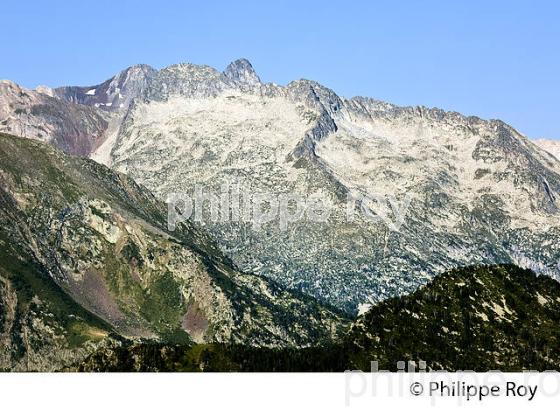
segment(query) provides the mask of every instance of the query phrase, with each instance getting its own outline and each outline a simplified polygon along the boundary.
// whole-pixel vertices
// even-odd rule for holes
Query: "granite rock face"
[[[539,146],[542,149],[546,151],[557,159],[559,159],[560,161],[560,141],[554,140],[541,139],[537,139],[533,141],[535,145]]]
[[[230,63],[224,71],[224,75],[234,83],[236,84],[245,85],[249,87],[261,86],[261,81],[259,77],[248,60],[244,59],[240,59]]]
[[[277,218],[255,231],[248,222],[201,220],[223,250],[244,270],[253,272],[353,312],[363,305],[414,290],[438,273],[459,266],[475,264],[516,263],[558,278],[558,238],[560,227],[557,199],[560,188],[560,164],[507,124],[423,107],[401,107],[364,97],[346,99],[314,81],[297,80],[284,87],[273,84],[261,84],[247,63],[235,62],[222,73],[209,67],[178,65],[160,71],[142,99],[138,99],[129,112],[111,148],[110,164],[116,169],[135,178],[164,200],[172,192],[191,192],[196,185],[204,192],[219,193],[222,184],[245,186],[252,193],[264,192],[275,196],[293,194],[308,198],[318,195],[329,198],[332,208],[327,222],[317,223],[304,218],[289,223],[288,229],[281,229]],[[367,217],[359,209],[348,218],[348,199],[363,196],[383,199],[371,204],[376,218]]]

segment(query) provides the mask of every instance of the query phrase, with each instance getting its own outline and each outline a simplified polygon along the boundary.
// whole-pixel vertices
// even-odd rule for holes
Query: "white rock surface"
[[[538,139],[532,141],[538,146],[551,154],[559,160],[560,160],[560,141],[556,140]]]

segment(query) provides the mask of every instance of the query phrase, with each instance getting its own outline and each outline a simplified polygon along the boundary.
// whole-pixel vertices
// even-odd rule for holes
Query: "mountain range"
[[[556,280],[560,279],[560,210],[560,162],[554,141],[531,140],[501,120],[487,120],[434,108],[399,106],[365,97],[344,98],[313,80],[296,80],[284,86],[262,82],[250,63],[241,58],[222,71],[206,66],[180,63],[158,70],[146,65],[131,66],[100,85],[26,89],[6,79],[0,82],[0,165],[1,323],[3,346],[1,368],[37,370],[70,367],[91,356],[96,369],[105,352],[127,352],[130,340],[173,344],[212,343],[277,350],[336,344],[382,307],[391,313],[390,300],[401,308],[411,293],[429,288],[448,272],[468,266],[516,265]],[[282,224],[279,214],[255,227],[254,219],[206,218],[186,220],[175,229],[168,224],[168,213],[176,210],[169,199],[175,194],[220,196],[225,185],[230,191],[239,188],[253,197],[279,198],[326,199],[331,206],[321,222],[300,216]],[[369,352],[371,328],[343,343],[360,340],[357,356],[337,363],[365,364],[360,352]],[[456,367],[463,360],[456,357],[445,363],[431,353],[413,354],[403,348],[394,355],[432,358],[433,367]],[[474,309],[476,304],[462,300],[456,309]],[[285,212],[296,215],[298,206],[288,202]],[[520,359],[508,368],[522,368],[529,362]],[[493,299],[487,294],[487,304],[505,305]],[[553,332],[547,347],[557,342]],[[535,283],[516,277],[528,287]],[[499,278],[503,271],[489,269]]]

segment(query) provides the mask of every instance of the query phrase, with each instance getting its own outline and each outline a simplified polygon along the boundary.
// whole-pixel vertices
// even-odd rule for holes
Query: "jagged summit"
[[[238,83],[251,86],[255,86],[261,84],[261,81],[259,77],[256,73],[251,64],[247,59],[241,58],[229,64],[224,71],[224,75],[231,80]]]

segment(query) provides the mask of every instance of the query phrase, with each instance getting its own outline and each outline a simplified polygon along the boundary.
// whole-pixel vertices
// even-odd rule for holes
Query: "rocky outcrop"
[[[223,73],[229,80],[235,84],[244,86],[253,87],[261,85],[260,79],[249,61],[245,59],[238,59],[227,66]]]

